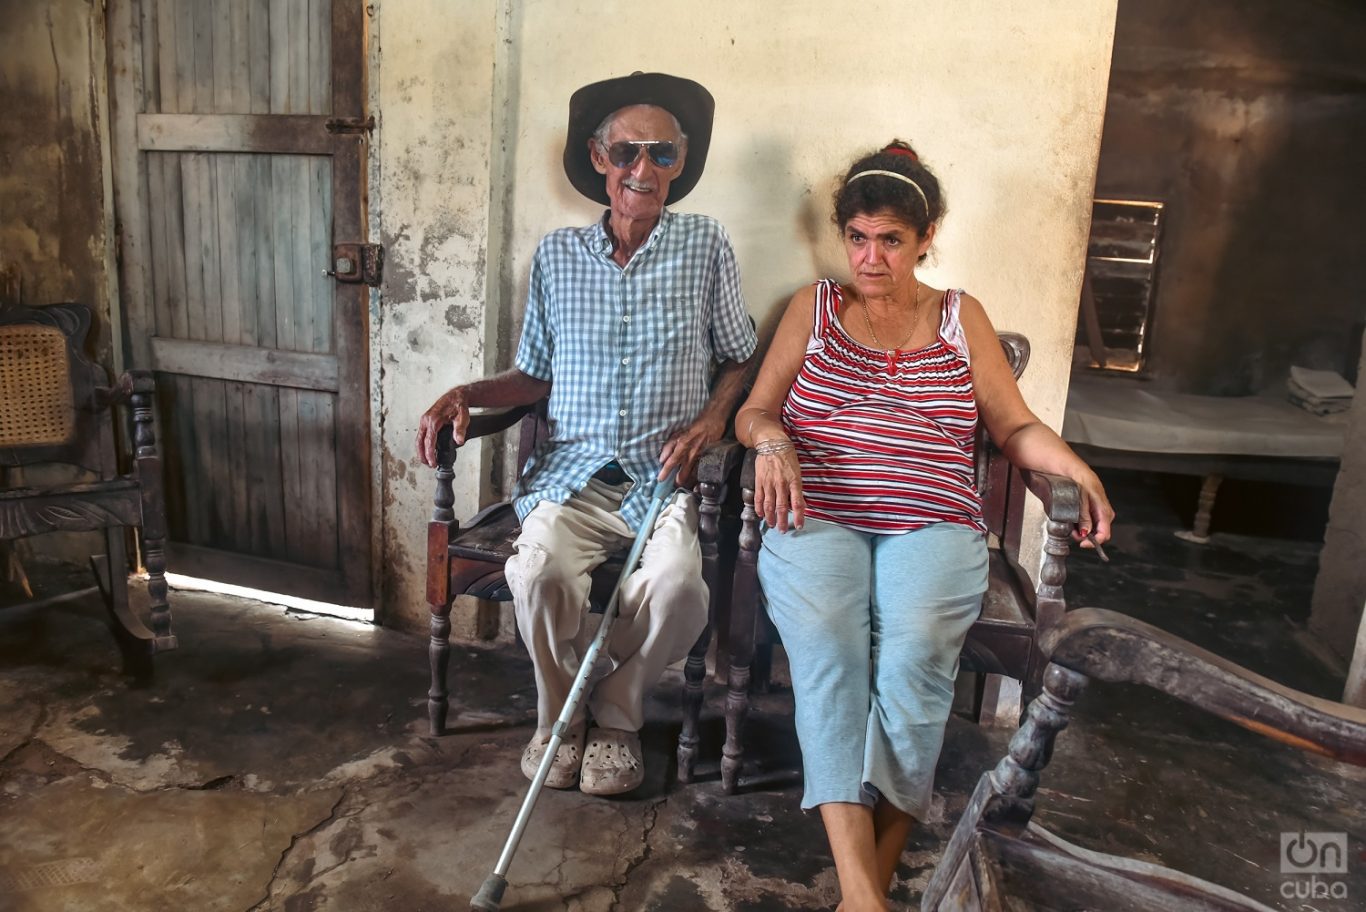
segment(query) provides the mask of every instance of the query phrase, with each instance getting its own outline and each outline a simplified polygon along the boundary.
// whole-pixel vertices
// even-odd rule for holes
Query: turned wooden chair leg
[[[735,791],[743,763],[744,745],[743,741],[744,727],[748,712],[751,669],[753,661],[756,623],[759,612],[758,598],[757,561],[760,539],[757,516],[753,506],[753,491],[742,489],[743,505],[731,611],[730,648],[731,657],[726,705],[726,735],[721,766],[723,790],[729,795]]]
[[[448,708],[447,672],[450,652],[449,637],[451,628],[449,603],[430,605],[430,629],[429,654],[431,681],[428,693],[428,711],[430,734],[435,737],[445,734]]]
[[[727,794],[733,794],[737,788],[739,775],[743,765],[744,743],[744,729],[749,707],[749,687],[751,670],[748,663],[733,661],[730,667],[726,705],[726,738],[723,748],[721,770],[723,791]]]
[[[142,561],[148,573],[148,592],[154,653],[178,649],[178,639],[172,630],[172,617],[169,605],[165,545],[167,533],[161,460],[157,450],[153,412],[154,385],[150,373],[135,372],[132,397],[136,462],[136,472],[142,492]]]
[[[1209,534],[1213,510],[1218,490],[1223,480],[1223,476],[1216,473],[1204,477],[1198,498],[1197,509],[1191,530],[1181,530],[1175,533],[1176,537],[1195,543],[1204,544],[1210,541]]]
[[[143,561],[148,573],[147,587],[150,606],[150,617],[152,630],[155,640],[155,651],[164,651],[178,648],[178,638],[172,632],[172,618],[168,598],[169,587],[166,578],[166,564],[164,539],[149,539],[144,540]]]
[[[426,592],[430,615],[429,657],[431,681],[428,693],[428,712],[430,733],[434,737],[445,734],[448,708],[447,671],[450,651],[449,642],[452,595],[449,582],[450,566],[449,543],[459,531],[459,524],[454,517],[453,469],[455,450],[440,451],[436,475],[437,483],[432,517],[428,527],[428,544]]]
[[[700,713],[703,701],[706,669],[706,656],[711,640],[711,627],[709,623],[691,650],[684,666],[683,721],[677,749],[678,780],[685,784],[693,781],[696,757],[698,750]]]

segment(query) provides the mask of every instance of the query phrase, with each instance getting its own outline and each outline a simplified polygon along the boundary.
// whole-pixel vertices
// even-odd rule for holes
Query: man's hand
[[[465,387],[456,387],[439,397],[420,419],[416,442],[419,459],[428,467],[435,467],[437,462],[437,440],[440,429],[450,424],[454,424],[454,440],[457,445],[463,444],[469,421],[469,410]]]
[[[692,486],[697,461],[704,450],[710,445],[721,439],[725,428],[724,420],[713,417],[706,410],[699,418],[668,441],[659,455],[663,465],[658,476],[659,481],[666,478],[676,469],[678,473],[677,480],[680,486],[688,487]]]

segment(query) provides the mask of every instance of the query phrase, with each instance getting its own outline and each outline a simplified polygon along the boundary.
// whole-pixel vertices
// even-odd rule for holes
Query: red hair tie
[[[908,157],[913,161],[919,163],[919,155],[912,150],[901,146],[888,145],[883,151],[887,153]]]

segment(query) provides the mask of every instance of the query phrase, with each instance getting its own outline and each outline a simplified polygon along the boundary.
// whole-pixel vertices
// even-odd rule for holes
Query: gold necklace
[[[880,341],[872,325],[869,315],[869,311],[866,299],[861,299],[863,318],[867,329],[876,347],[884,350],[887,361],[889,371],[893,370],[897,354],[913,337],[918,326],[918,313],[920,304],[919,295],[920,288],[917,277],[915,280],[915,290],[913,300],[911,329],[904,340],[895,348],[887,349]]]

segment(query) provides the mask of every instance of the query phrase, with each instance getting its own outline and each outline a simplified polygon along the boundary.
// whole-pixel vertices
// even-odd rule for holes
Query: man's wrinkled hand
[[[657,479],[663,480],[676,470],[678,485],[691,488],[695,478],[696,463],[706,448],[720,439],[724,431],[724,422],[712,420],[706,417],[702,417],[665,443],[660,455],[662,467]]]
[[[454,439],[457,446],[464,443],[469,421],[469,411],[464,390],[458,386],[440,397],[421,417],[416,440],[418,458],[429,467],[435,467],[437,463],[437,441],[440,430],[447,425],[453,425]]]

